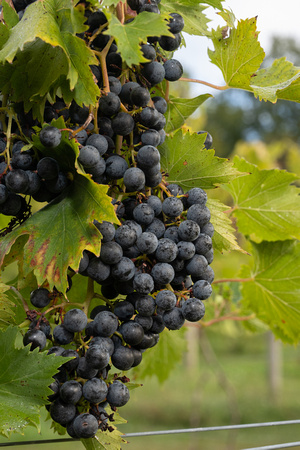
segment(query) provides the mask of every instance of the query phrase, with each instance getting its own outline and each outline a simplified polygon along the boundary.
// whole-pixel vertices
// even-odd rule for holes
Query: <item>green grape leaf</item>
[[[149,36],[164,35],[173,37],[173,34],[168,29],[164,14],[155,14],[148,12],[142,12],[135,17],[134,20],[126,24],[122,24],[113,14],[107,14],[109,22],[108,29],[103,33],[114,36],[118,49],[123,59],[129,67],[133,65],[137,65],[141,62],[149,62],[143,55],[140,46],[141,43],[146,43]]]
[[[156,376],[161,384],[166,381],[172,371],[178,363],[182,361],[182,357],[186,349],[185,329],[183,328],[175,332],[165,329],[160,335],[159,343],[148,352],[143,353],[143,363],[135,368],[131,369],[131,373],[139,379],[144,379],[148,377]]]
[[[269,326],[274,333],[281,339],[290,343],[297,343],[300,338],[300,330],[299,326],[300,316],[300,273],[299,269],[300,263],[300,244],[296,241],[278,241],[276,242],[263,242],[259,244],[253,243],[252,245],[253,249],[252,253],[254,257],[254,267],[244,266],[239,274],[241,278],[251,280],[246,282],[242,283],[242,305],[256,313],[257,317]]]
[[[258,40],[258,33],[256,29],[256,18],[239,21],[237,27],[231,29],[230,37],[224,38],[222,37],[223,28],[220,27],[216,30],[212,30],[212,39],[215,50],[213,51],[209,49],[208,53],[213,64],[217,65],[221,70],[227,86],[242,89],[251,90],[250,86],[253,80],[252,78],[262,63],[265,54]]]
[[[298,77],[296,80],[292,82],[289,86],[284,89],[283,88],[280,92],[279,90],[277,94],[278,99],[280,99],[292,101],[300,103],[300,80]]]
[[[213,241],[213,246],[214,250],[217,250],[222,253],[224,251],[231,251],[235,250],[247,254],[247,252],[240,247],[237,242],[234,229],[232,225],[232,222],[223,211],[228,211],[229,207],[223,204],[217,199],[208,199],[207,206],[211,213],[211,221],[214,226],[215,231],[212,239]]]
[[[283,57],[274,61],[271,67],[264,69],[260,69],[252,79],[251,87],[253,90],[255,96],[262,100],[269,101],[275,103],[278,97],[278,91],[285,89],[290,86],[293,81],[297,80],[300,76],[300,68],[294,66],[291,62],[287,61],[285,57]]]
[[[0,48],[2,48],[9,38],[10,36],[10,32],[8,27],[2,22],[0,22]]]
[[[68,65],[66,57],[62,49],[45,44],[42,40],[38,39],[33,42],[28,44],[24,50],[18,54],[16,58],[12,64],[6,63],[1,71],[2,85],[2,92],[9,93],[13,85],[12,100],[18,101],[23,101],[25,109],[29,111],[32,100],[38,101],[47,95],[49,87],[57,78],[62,73],[67,73],[68,69]],[[52,60],[56,61],[53,65],[49,63]],[[24,81],[26,84],[26,91],[24,88]]]
[[[206,3],[211,4],[211,2],[200,2],[197,0],[179,0],[175,2],[171,0],[164,0],[159,6],[162,13],[170,14],[174,12],[178,13],[183,17],[184,21],[184,32],[192,35],[196,35],[207,36],[209,33],[208,29],[207,24],[209,20],[203,12],[207,8],[199,3]],[[219,1],[212,1],[212,3],[217,4],[216,8],[217,7],[221,6]]]
[[[67,287],[67,272],[69,265],[76,271],[78,269],[83,250],[87,249],[99,255],[100,249],[100,233],[93,224],[94,219],[101,221],[105,220],[118,223],[110,198],[106,194],[108,186],[95,184],[88,176],[76,174],[72,183],[63,193],[29,218],[19,227],[4,237],[0,245],[0,262],[4,258],[15,241],[25,235],[29,235],[22,254],[24,277],[33,270],[39,286],[47,280],[51,291],[54,287],[64,293]]]
[[[207,94],[203,94],[191,99],[185,99],[176,97],[171,95],[169,96],[167,113],[166,111],[165,116],[167,121],[165,128],[166,133],[171,133],[178,129],[185,123],[186,119],[192,115],[198,108],[202,103],[213,95]]]
[[[295,186],[290,184],[300,178],[296,175],[279,169],[263,170],[259,170],[258,167],[245,161],[236,156],[234,159],[234,164],[237,169],[242,172],[248,172],[249,174],[235,179],[230,184],[224,187],[233,195],[235,205],[233,210],[237,221],[237,225],[240,232],[248,236],[255,242],[283,240],[296,238],[300,239],[300,202],[299,189]]]
[[[17,327],[10,327],[5,332],[0,331],[0,348],[1,362],[0,385],[0,434],[4,436],[8,437],[14,432],[22,433],[24,428],[29,425],[33,425],[39,429],[40,425],[40,408],[44,405],[48,403],[47,396],[52,392],[48,387],[53,380],[52,377],[65,359],[56,356],[48,355],[44,352],[39,352],[37,348],[31,352],[29,346],[22,348],[17,348],[15,342],[19,332]]]
[[[113,425],[113,431],[99,431],[94,438],[86,439],[81,439],[81,441],[87,450],[108,450],[106,449],[115,450],[121,450],[124,444],[128,442],[122,437],[122,433],[117,430]]]
[[[45,103],[47,93],[54,87],[58,90],[58,79],[62,84],[60,91],[64,95],[64,87],[70,100],[74,99],[80,105],[96,104],[100,91],[94,81],[92,72],[88,66],[99,63],[93,52],[76,34],[86,29],[84,22],[84,10],[80,5],[74,9],[70,0],[64,0],[60,2],[53,0],[46,0],[42,2],[34,2],[27,7],[22,20],[13,27],[8,38],[4,34],[0,54],[0,79],[3,83],[3,92],[8,93],[12,92],[14,101],[23,101],[27,112],[32,106],[36,115],[41,118],[41,112],[37,106],[41,103]],[[24,81],[29,88],[24,91]],[[65,79],[65,86],[61,81]]]
[[[160,146],[161,162],[162,167],[168,175],[168,182],[180,184],[186,190],[196,187],[200,187],[204,189],[212,189],[216,186],[229,181],[240,175],[240,174],[227,159],[216,157],[213,149],[207,150],[204,149],[205,134],[198,135],[197,133],[190,134],[188,131],[185,135],[181,129],[172,135],[167,137],[164,143]]]
[[[223,36],[227,29],[220,27],[212,32],[212,39],[214,46],[214,51],[209,49],[208,53],[212,62],[220,68],[226,83],[225,88],[237,88],[251,91],[261,100],[269,101],[275,103],[278,99],[282,99],[300,102],[300,67],[296,67],[285,58],[281,58],[274,61],[271,67],[259,69],[265,55],[263,50],[258,40],[259,33],[256,29],[256,18],[239,21],[236,29],[234,26],[234,16],[225,11],[225,13],[219,13],[229,23],[232,28],[229,37]]]
[[[1,3],[3,10],[3,18],[5,23],[8,27],[10,29],[14,27],[19,21],[19,17],[17,13],[13,7],[7,2],[4,0]]]
[[[92,72],[89,66],[94,64],[98,65],[98,61],[90,49],[88,48],[83,40],[69,33],[62,33],[63,42],[64,44],[63,48],[67,54],[69,63],[69,72],[67,78],[70,83],[70,89],[73,93],[75,101],[80,105],[84,104],[87,105],[95,105],[100,92],[100,91],[97,85],[94,81]]]
[[[14,309],[16,305],[10,299],[8,295],[8,294],[10,290],[10,286],[5,285],[4,283],[0,282],[0,329],[5,329],[10,325],[15,324],[15,312],[12,310]]]

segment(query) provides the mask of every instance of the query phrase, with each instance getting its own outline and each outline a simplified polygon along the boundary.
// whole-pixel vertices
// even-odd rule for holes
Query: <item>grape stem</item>
[[[165,98],[166,101],[169,102],[169,92],[170,88],[169,90],[170,85],[169,81],[166,81],[166,85]]]
[[[226,279],[226,278],[224,279],[214,280],[212,284],[216,284],[230,282],[247,282],[254,281],[254,278],[230,278]]]
[[[88,126],[94,118],[94,116],[91,110],[90,111],[87,120],[85,121],[83,125],[76,129],[72,132],[72,138],[76,137],[76,133],[77,134],[81,131],[87,128]]]
[[[218,86],[202,80],[195,79],[182,77],[182,78],[179,79],[179,81],[193,82],[205,85],[206,86],[210,87],[217,90],[226,90],[230,88],[228,85],[222,86]]]
[[[101,295],[97,293],[94,293],[93,298],[98,298],[102,300],[108,305],[111,307],[113,307],[113,306],[112,302],[111,302],[107,299]]]
[[[161,189],[161,190],[165,192],[169,198],[170,197],[172,196],[172,195],[163,182],[162,182],[158,185]]]
[[[55,305],[51,307],[43,313],[43,316],[47,315],[50,312],[56,309],[58,309],[62,308],[62,309],[66,306],[71,306],[69,305],[82,307],[82,303],[76,303],[70,302],[66,301],[68,302],[64,302],[57,305]]]
[[[107,94],[110,90],[108,76],[106,61],[106,57],[108,53],[110,47],[113,42],[114,38],[112,36],[104,48],[101,52],[94,50],[94,52],[99,58],[102,71],[103,83],[104,90]]]

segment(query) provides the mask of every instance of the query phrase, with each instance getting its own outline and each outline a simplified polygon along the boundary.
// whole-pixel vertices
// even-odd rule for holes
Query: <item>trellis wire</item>
[[[259,447],[243,449],[244,450],[272,450],[289,448],[296,447],[296,446],[300,447],[300,441],[296,442],[293,442],[280,444],[264,446],[263,447]]]
[[[206,427],[196,428],[182,429],[172,430],[154,431],[134,433],[128,433],[123,436],[125,437],[139,437],[157,435],[171,434],[188,433],[198,432],[213,431],[230,430],[239,429],[254,428],[276,426],[283,425],[287,425],[300,424],[300,420],[291,420],[287,421],[278,421],[274,422],[254,423],[248,424],[230,425],[224,426]]]
[[[221,426],[195,428],[171,430],[155,431],[144,432],[134,433],[128,433],[121,436],[125,438],[132,437],[139,437],[161,435],[168,435],[173,434],[186,433],[229,430],[254,428],[276,426],[300,424],[300,420],[290,420],[284,421],[269,422],[245,424]],[[66,438],[59,439],[53,439],[29,441],[14,442],[0,443],[0,447],[4,447],[20,445],[28,445],[53,443],[60,443],[79,440],[80,439]],[[288,448],[299,446],[300,448],[300,441],[298,442],[293,442],[253,448],[243,449],[244,450],[272,450]]]

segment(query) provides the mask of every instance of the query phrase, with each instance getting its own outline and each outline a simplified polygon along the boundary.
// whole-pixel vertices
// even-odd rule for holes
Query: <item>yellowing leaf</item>
[[[274,103],[278,100],[277,99],[278,91],[282,90],[290,86],[293,81],[297,80],[300,76],[300,68],[295,66],[284,58],[279,59],[275,60],[272,66],[266,69],[262,69],[257,72],[255,77],[252,78],[251,87],[255,95],[261,100],[268,100]]]
[[[24,277],[33,270],[39,285],[48,280],[51,290],[54,286],[60,291],[65,292],[67,287],[67,271],[69,266],[77,271],[83,250],[87,249],[99,255],[100,249],[100,234],[93,224],[94,219],[101,221],[106,220],[116,223],[118,222],[111,204],[111,199],[106,194],[108,186],[98,185],[85,176],[77,174],[72,184],[58,197],[28,219],[19,227],[2,239],[0,246],[0,260],[2,260],[9,251],[14,242],[25,235],[29,238],[24,247],[23,262]]]
[[[253,76],[259,68],[264,58],[264,52],[258,41],[258,32],[256,28],[256,18],[239,21],[236,29],[232,28],[229,37],[223,39],[221,27],[212,32],[212,39],[215,50],[207,50],[212,62],[218,66],[221,70],[226,83],[229,87],[251,90],[250,86]]]

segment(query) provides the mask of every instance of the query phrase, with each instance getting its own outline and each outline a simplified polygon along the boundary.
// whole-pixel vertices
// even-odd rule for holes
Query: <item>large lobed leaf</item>
[[[172,135],[167,137],[164,143],[160,146],[161,162],[162,167],[168,175],[168,182],[173,183],[177,183],[187,190],[193,187],[200,187],[204,189],[212,189],[221,184],[232,180],[240,174],[227,159],[221,158],[214,156],[214,150],[204,150],[205,134],[199,135],[196,133],[191,134],[188,132],[184,134],[181,129]]]
[[[141,43],[146,43],[149,36],[163,35],[174,36],[169,30],[167,26],[166,15],[155,14],[148,12],[142,12],[129,23],[122,24],[114,15],[106,13],[109,23],[108,29],[103,33],[114,36],[116,42],[118,47],[118,51],[128,66],[137,65],[143,62],[149,62],[149,60],[145,59],[142,53],[140,46]]]
[[[15,241],[24,235],[29,236],[22,254],[24,277],[33,270],[39,285],[47,280],[51,290],[54,286],[60,291],[65,292],[67,287],[67,271],[69,266],[76,270],[78,269],[83,250],[86,249],[99,255],[101,234],[93,224],[94,219],[101,221],[105,220],[117,223],[110,197],[106,195],[108,186],[98,185],[85,176],[76,174],[73,182],[65,192],[33,215],[19,227],[5,237],[0,244],[0,260],[1,262]]]
[[[20,279],[25,279],[33,270],[39,285],[47,280],[51,288],[55,287],[60,291],[65,292],[67,287],[67,270],[69,266],[77,271],[84,248],[96,254],[100,253],[100,241],[101,235],[93,223],[95,219],[99,221],[107,220],[115,223],[119,223],[110,199],[107,195],[108,186],[97,184],[91,180],[90,176],[78,174],[75,170],[75,164],[79,151],[75,139],[69,139],[69,133],[66,129],[62,134],[61,143],[53,149],[46,148],[41,144],[38,134],[32,137],[34,146],[44,156],[51,156],[57,160],[61,169],[68,174],[72,181],[68,188],[59,196],[28,219],[20,226],[5,236],[0,243],[0,261],[6,265],[17,259],[19,263],[19,273]],[[60,118],[52,121],[51,125],[61,129],[65,128],[64,119]]]
[[[48,403],[47,396],[52,392],[48,387],[53,380],[52,377],[62,363],[66,361],[64,358],[45,354],[47,352],[39,352],[37,349],[31,352],[28,346],[24,348],[17,348],[15,344],[16,339],[19,332],[17,327],[10,327],[4,332],[0,331],[0,359],[1,363],[0,384],[0,434],[7,437],[14,432],[22,433],[23,429],[29,425],[33,425],[39,428],[40,422],[40,408],[44,405]]]
[[[258,318],[268,325],[275,334],[284,341],[291,343],[297,343],[300,338],[300,330],[299,326],[300,316],[300,243],[296,241],[279,241],[277,242],[263,242],[259,244],[252,243],[253,250],[252,253],[254,257],[254,266],[252,269],[246,266],[241,269],[240,276],[244,279],[248,279],[252,280],[242,284],[242,304],[247,308],[255,312]]]
[[[260,69],[260,66],[264,59],[265,54],[258,40],[258,32],[256,28],[256,18],[239,21],[237,27],[232,26],[229,37],[223,37],[224,28],[219,27],[217,30],[212,30],[212,39],[214,46],[214,51],[208,50],[211,62],[218,66],[222,72],[227,88],[236,88],[253,91],[254,95],[261,100],[269,101],[274,103],[279,99],[283,99],[300,102],[300,68],[295,66],[284,58],[281,58],[274,61],[271,67]],[[226,20],[226,15],[222,15]]]
[[[234,214],[237,219],[237,225],[240,232],[248,236],[255,242],[283,240],[296,238],[300,239],[300,202],[299,189],[291,183],[298,179],[297,175],[278,169],[264,170],[260,170],[255,166],[236,156],[234,159],[234,164],[237,169],[242,172],[248,172],[250,175],[243,176],[232,181],[226,188],[232,194],[235,203],[234,210]]]

